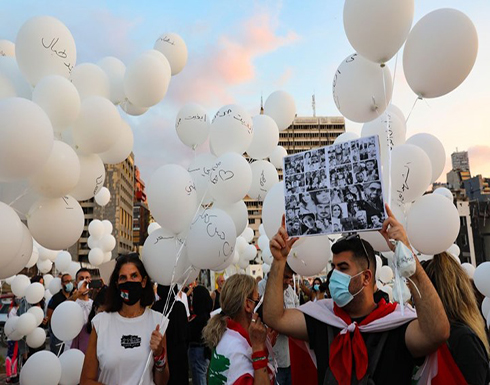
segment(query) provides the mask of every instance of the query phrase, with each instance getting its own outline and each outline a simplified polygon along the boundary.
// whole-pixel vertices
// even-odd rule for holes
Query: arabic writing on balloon
[[[62,198],[66,205],[65,209],[69,210],[72,209],[73,209],[73,208],[68,201],[69,199],[69,197],[67,196],[66,196],[62,197]]]
[[[98,193],[100,191],[100,187],[103,183],[103,179],[104,179],[103,175],[100,175],[100,176],[96,178],[96,185],[94,189],[94,195]]]
[[[409,185],[408,184],[408,180],[410,172],[410,166],[411,162],[407,162],[404,166],[406,170],[405,171],[402,175],[404,179],[402,186],[396,190],[398,194],[398,202],[404,204],[405,202],[404,192],[410,189]]]
[[[189,185],[185,188],[185,190],[187,193],[187,195],[191,195],[192,191],[196,191],[196,187],[194,183],[194,182],[191,181]]]
[[[171,40],[168,36],[163,36],[165,37],[162,37],[156,40],[158,41],[156,42],[161,41],[167,43],[171,45],[175,45],[175,42]]]
[[[41,38],[41,42],[44,48],[51,51],[52,52],[62,59],[67,59],[67,56],[66,49],[60,50],[55,49],[55,48],[59,41],[59,38],[54,38],[46,45],[44,38]],[[73,68],[73,65],[69,62],[64,61],[64,65],[68,68],[70,74]]]
[[[202,122],[206,122],[207,120],[207,115],[205,114],[203,115],[193,115],[185,117],[184,119],[180,118],[178,120],[176,124],[176,128],[178,128],[183,120],[189,121],[192,120],[196,120]]]
[[[158,236],[155,241],[154,244],[158,244],[157,243],[162,240],[167,240],[175,238],[172,236],[168,236],[166,237],[162,236]]]

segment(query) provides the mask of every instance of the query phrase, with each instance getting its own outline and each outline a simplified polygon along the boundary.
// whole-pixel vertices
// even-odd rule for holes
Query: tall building
[[[139,169],[135,165],[134,194],[133,221],[133,240],[135,248],[139,251],[143,245],[148,235],[148,231],[147,230],[151,220],[151,215],[148,206],[144,182],[141,178]]]
[[[335,139],[341,134],[345,132],[345,121],[343,117],[333,117],[316,116],[312,117],[296,117],[293,122],[287,129],[280,132],[279,143],[278,145],[284,147],[289,155],[308,150],[314,148],[332,145]],[[261,223],[262,201],[254,200],[247,197],[245,200],[248,210],[249,227],[253,229],[255,233],[254,241],[257,241],[258,229]],[[278,170],[279,174],[279,179],[282,180],[282,170]]]
[[[133,211],[135,167],[134,164],[134,156],[132,153],[124,162],[114,165],[106,165],[106,177],[104,186],[110,190],[111,198],[107,205],[102,207],[96,204],[93,198],[80,203],[84,212],[85,218],[84,229],[78,242],[68,249],[75,261],[88,262],[88,254],[90,250],[87,243],[89,235],[88,230],[88,226],[91,220],[96,219],[102,220],[107,219],[113,224],[113,230],[112,234],[116,239],[116,246],[112,252],[113,259],[120,254],[126,254],[134,250],[133,243]]]
[[[463,151],[461,152],[455,152],[451,154],[452,165],[452,169],[454,170],[463,171],[470,171],[469,164],[468,152],[467,151]]]

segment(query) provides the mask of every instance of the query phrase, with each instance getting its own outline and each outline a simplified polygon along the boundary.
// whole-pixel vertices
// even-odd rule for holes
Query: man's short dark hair
[[[339,240],[332,245],[331,250],[333,254],[338,254],[342,252],[348,251],[352,252],[357,263],[364,268],[368,268],[368,259],[369,261],[369,268],[373,275],[373,284],[375,283],[376,269],[376,260],[373,248],[370,243],[357,237],[356,238]]]
[[[76,272],[75,279],[76,280],[78,280],[78,274],[83,272],[87,272],[87,273],[91,274],[89,270],[86,268],[81,268]]]

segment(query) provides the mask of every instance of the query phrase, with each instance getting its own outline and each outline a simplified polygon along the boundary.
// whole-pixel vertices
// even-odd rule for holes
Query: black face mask
[[[142,282],[131,282],[129,281],[118,285],[119,292],[123,302],[129,305],[133,305],[141,299],[143,292]]]

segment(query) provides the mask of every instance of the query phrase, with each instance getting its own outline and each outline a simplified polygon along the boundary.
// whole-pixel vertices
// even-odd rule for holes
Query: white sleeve
[[[101,312],[94,317],[91,322],[92,322],[92,326],[96,331],[97,335],[101,334],[100,333],[100,330],[102,326],[102,324],[106,315],[106,313],[105,312]]]

